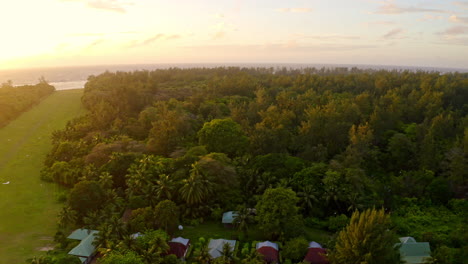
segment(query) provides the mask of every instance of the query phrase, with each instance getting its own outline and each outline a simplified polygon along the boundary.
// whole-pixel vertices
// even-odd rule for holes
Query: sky
[[[468,68],[468,1],[433,0],[270,0],[131,0],[1,0],[0,30],[2,37],[0,44],[0,69],[95,65],[177,63],[314,63],[391,65]]]

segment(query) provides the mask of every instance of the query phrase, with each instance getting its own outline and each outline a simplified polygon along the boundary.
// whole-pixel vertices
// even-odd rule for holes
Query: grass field
[[[41,182],[39,178],[39,173],[46,155],[50,149],[50,138],[52,131],[63,128],[67,121],[83,113],[80,101],[83,90],[68,90],[55,92],[29,111],[23,114],[4,128],[0,129],[0,264],[24,263],[27,258],[41,254],[37,249],[51,245],[56,226],[56,217],[61,206],[54,197],[58,187],[53,184]],[[9,181],[9,184],[1,184]]]
[[[233,229],[226,228],[219,222],[209,221],[193,227],[189,226],[185,226],[182,231],[177,231],[173,236],[181,236],[195,242],[201,237],[208,239],[212,238],[215,239],[223,238],[226,239],[236,239],[239,234],[235,228]],[[327,242],[331,237],[331,233],[321,229],[306,227],[303,237],[310,241],[315,241],[323,244]],[[247,239],[248,241],[259,240],[265,240],[264,236],[261,231],[255,226],[251,226],[249,232]]]

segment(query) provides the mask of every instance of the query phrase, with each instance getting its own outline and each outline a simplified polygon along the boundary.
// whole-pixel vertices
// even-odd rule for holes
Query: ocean
[[[119,65],[90,66],[70,67],[44,68],[9,70],[0,70],[0,84],[10,80],[16,85],[36,84],[41,77],[43,77],[58,90],[76,89],[83,88],[87,80],[89,75],[98,75],[106,71],[114,72],[119,71],[151,70],[158,69],[162,69],[174,67],[183,68],[190,68],[201,67],[210,68],[223,66],[228,67],[234,66],[237,67],[261,67],[288,68],[297,69],[310,67],[321,68],[333,68],[340,67],[381,70],[399,70],[422,71],[446,73],[451,72],[468,72],[468,68],[449,68],[427,67],[403,66],[371,65],[335,64],[315,64],[259,63],[228,63],[224,64],[216,63],[211,64],[203,63],[192,63],[188,64],[151,64]]]

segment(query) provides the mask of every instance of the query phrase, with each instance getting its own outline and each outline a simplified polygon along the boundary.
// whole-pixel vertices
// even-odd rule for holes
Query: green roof
[[[408,264],[417,264],[424,263],[426,258],[430,258],[431,251],[430,250],[430,246],[428,242],[408,242],[404,243],[399,243],[395,244],[395,246],[399,246],[400,255],[403,261]]]
[[[228,211],[223,214],[222,221],[223,224],[231,224],[235,221],[234,220],[238,215],[238,213],[234,211]]]
[[[77,229],[71,233],[67,238],[69,239],[82,240],[89,236],[91,233],[95,233],[97,232],[96,230],[84,229]]]
[[[93,232],[92,232],[78,244],[78,245],[68,252],[69,255],[72,255],[80,257],[89,257],[93,255],[95,251],[95,247],[93,244],[94,239],[98,232],[97,231]]]

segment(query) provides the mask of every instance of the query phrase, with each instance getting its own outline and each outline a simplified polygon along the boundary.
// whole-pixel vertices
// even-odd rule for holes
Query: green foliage
[[[336,232],[341,230],[346,226],[347,226],[349,222],[349,218],[346,215],[342,214],[337,216],[332,216],[328,218],[328,220],[327,227],[329,231]]]
[[[392,219],[395,224],[397,233],[407,236],[413,236],[419,241],[425,241],[430,242],[432,247],[437,247],[442,245],[460,248],[468,241],[468,237],[464,229],[464,219],[466,219],[466,211],[458,213],[455,208],[454,213],[444,206],[430,207],[422,205],[418,205],[414,199],[406,199],[392,215]],[[452,205],[467,203],[459,200],[450,201]]]
[[[227,119],[215,119],[211,121],[204,124],[202,128],[198,133],[199,143],[205,146],[209,152],[218,152],[225,153],[232,157],[242,154],[246,150],[248,143],[248,138],[244,134],[242,130],[241,126],[231,119],[229,118]]]
[[[319,223],[337,231],[346,221],[344,215],[356,210],[383,206],[396,213],[395,223],[403,234],[414,232],[417,238],[426,239],[437,249],[441,244],[457,250],[463,247],[463,226],[459,224],[464,215],[458,212],[459,203],[448,202],[455,197],[464,197],[468,188],[466,173],[468,137],[465,97],[467,73],[451,73],[445,74],[404,71],[377,71],[341,68],[337,69],[276,69],[222,67],[211,69],[172,69],[149,71],[107,73],[90,77],[84,92],[83,103],[91,111],[89,115],[72,120],[63,131],[54,132],[52,149],[46,160],[42,178],[70,186],[79,181],[97,181],[104,191],[104,198],[99,201],[103,206],[92,212],[76,212],[76,218],[91,226],[121,214],[124,206],[135,208],[156,207],[161,201],[170,200],[178,207],[184,223],[202,223],[217,211],[234,210],[241,204],[246,208],[257,207],[260,232],[253,224],[240,225],[241,239],[266,236],[288,240],[300,235],[311,236],[316,232],[303,226],[303,217],[320,218]],[[435,210],[450,203],[447,216],[455,225],[440,222],[438,229],[428,225],[434,214],[413,215],[411,205],[421,204],[423,212]],[[148,212],[132,220],[137,228],[157,228],[156,214]],[[233,235],[216,229],[191,233],[191,235]],[[270,190],[281,190],[275,197],[265,198]],[[399,212],[401,207],[411,210]],[[292,198],[284,193],[295,193]]]
[[[35,85],[27,85],[15,87],[10,83],[0,85],[0,113],[2,113],[0,116],[0,128],[4,126],[14,119],[29,108],[38,103],[42,99],[46,96],[49,95],[55,91],[55,88],[45,82],[43,84],[42,82]]]
[[[100,260],[100,263],[105,264],[143,264],[145,263],[142,258],[135,253],[135,252],[130,251],[122,253],[120,252],[113,252],[109,254],[105,257]]]
[[[298,210],[296,204],[298,200],[294,191],[283,188],[277,188],[275,189],[267,189],[258,202],[256,206],[257,214],[256,220],[257,220],[260,228],[267,235],[274,238],[284,234],[286,227],[291,219],[297,216]]]
[[[156,218],[154,210],[150,207],[146,207],[144,208],[140,208],[133,210],[131,214],[129,223],[132,228],[135,232],[146,230],[153,229],[157,226],[156,223]]]
[[[144,262],[149,263],[159,263],[163,259],[162,255],[166,253],[169,249],[169,245],[167,243],[169,237],[164,231],[158,230],[152,230],[146,232],[141,236],[137,238],[135,243],[134,250],[137,254],[143,258]]]
[[[339,233],[336,241],[335,250],[331,251],[329,256],[332,263],[341,264],[360,264],[399,263],[397,250],[393,247],[395,240],[395,234],[389,230],[391,222],[389,216],[385,214],[384,210],[369,209],[363,212],[354,212],[351,218],[350,223],[346,228]]]
[[[103,206],[104,198],[104,194],[102,189],[98,182],[92,181],[82,181],[77,183],[70,192],[68,200],[68,203],[71,209],[77,211],[80,215],[84,215],[88,212],[96,210]]]
[[[287,241],[282,249],[282,253],[284,258],[291,259],[295,263],[303,259],[307,252],[309,242],[304,238],[303,237],[300,237]]]
[[[168,200],[163,200],[165,201],[160,202],[155,208],[154,212],[156,220],[157,223],[159,227],[164,229],[166,232],[170,233],[170,234],[174,232],[178,224],[179,216],[179,210],[176,204],[172,201]]]

